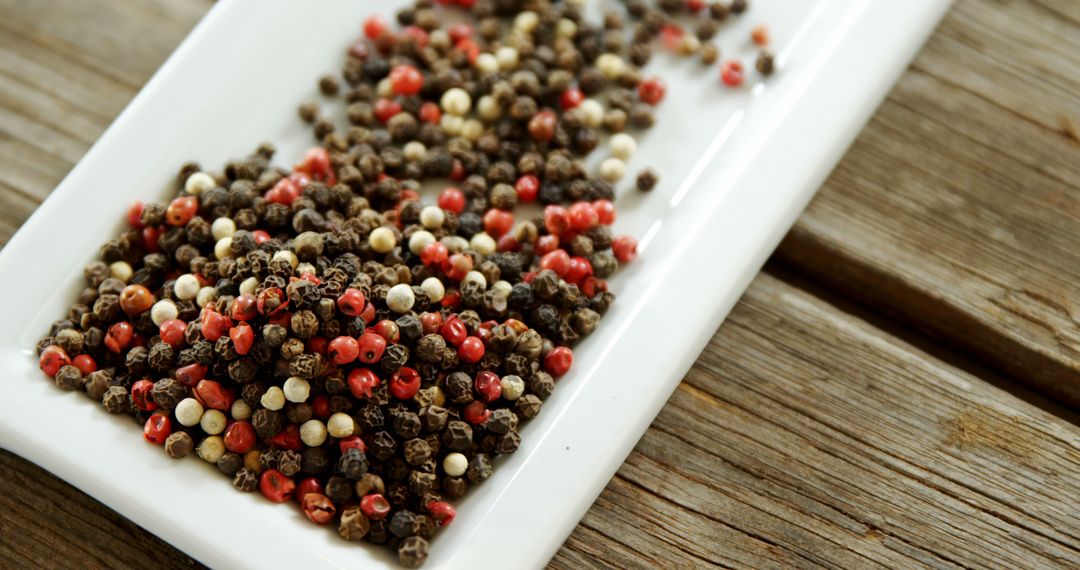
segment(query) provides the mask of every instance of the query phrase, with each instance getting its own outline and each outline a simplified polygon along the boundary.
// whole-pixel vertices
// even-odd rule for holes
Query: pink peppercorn
[[[414,67],[410,65],[397,65],[391,71],[389,77],[391,83],[391,87],[395,94],[409,96],[418,94],[422,88],[424,83],[424,78],[422,73]]]
[[[388,319],[383,319],[377,323],[373,328],[373,332],[384,338],[390,345],[398,342],[400,334],[400,329],[396,322]]]
[[[464,193],[460,189],[452,187],[446,187],[440,194],[437,201],[438,207],[444,210],[450,211],[460,215],[464,210],[466,201]]]
[[[39,360],[39,367],[43,373],[50,377],[54,377],[59,369],[64,366],[72,363],[64,349],[58,346],[53,345],[47,347],[43,350]]]
[[[357,341],[358,345],[358,353],[356,358],[361,362],[367,364],[371,364],[377,362],[381,359],[387,344],[384,338],[373,332],[366,332],[361,335]]]
[[[254,334],[252,328],[246,323],[242,322],[231,328],[229,332],[229,336],[233,344],[234,349],[238,355],[247,355],[254,343]]]
[[[534,175],[528,174],[520,177],[515,184],[515,191],[520,202],[525,203],[531,203],[535,201],[538,196],[540,185],[539,178]]]
[[[419,319],[421,323],[424,334],[433,334],[437,333],[443,324],[442,314],[438,312],[425,312],[420,314]]]
[[[443,262],[447,259],[449,254],[446,246],[440,242],[433,242],[424,247],[420,254],[421,262],[426,265],[437,266],[441,266]]]
[[[440,334],[450,346],[458,347],[464,342],[468,335],[466,327],[462,321],[456,317],[452,316],[446,320],[440,329]]]
[[[371,40],[377,40],[388,31],[388,23],[382,16],[374,15],[365,20],[363,24],[363,31],[366,37]]]
[[[653,77],[643,80],[638,87],[638,96],[641,101],[653,105],[659,104],[663,99],[666,93],[666,85],[664,81],[657,77]]]
[[[574,257],[570,259],[570,265],[569,269],[563,276],[564,280],[570,283],[577,284],[583,279],[592,275],[593,269],[590,262],[585,257]]]
[[[260,481],[259,488],[262,495],[269,500],[276,503],[282,503],[287,501],[292,497],[295,490],[295,483],[279,471],[275,469],[267,469],[260,477]]]
[[[570,227],[578,231],[586,231],[596,226],[599,222],[599,216],[591,203],[582,201],[573,204],[568,211]]]
[[[159,329],[159,336],[163,342],[168,344],[175,349],[185,344],[186,340],[185,336],[187,324],[183,321],[178,319],[172,319],[162,323]]]
[[[573,360],[573,355],[571,349],[561,346],[553,349],[544,357],[544,369],[550,374],[555,377],[559,377],[565,374],[571,367]]]
[[[543,256],[540,261],[540,267],[543,269],[549,269],[553,271],[562,278],[570,269],[570,258],[566,251],[562,249],[558,249]]]
[[[473,261],[471,257],[467,255],[458,253],[451,255],[443,265],[443,270],[447,277],[453,280],[459,281],[464,278],[467,273],[473,269]]]
[[[470,336],[463,340],[461,344],[458,348],[458,355],[460,360],[467,363],[476,363],[482,358],[485,352],[485,348],[483,343],[478,337]]]
[[[73,359],[72,364],[85,376],[97,370],[97,365],[95,360],[88,354],[80,354]]]
[[[403,367],[392,375],[389,387],[390,394],[398,399],[406,400],[416,395],[419,391],[421,380],[419,373],[414,369],[407,367]]]
[[[563,110],[569,110],[578,107],[586,97],[580,89],[575,87],[576,88],[570,88],[563,92],[560,98],[560,105]]]
[[[333,520],[337,510],[333,503],[325,494],[311,492],[306,494],[301,503],[302,510],[309,519],[316,524],[323,525],[328,523]]]
[[[610,200],[601,199],[593,202],[592,204],[593,208],[597,215],[598,223],[602,225],[609,225],[613,224],[616,218],[616,210],[614,205]]]
[[[498,399],[501,395],[501,385],[500,378],[492,372],[488,371],[482,371],[477,374],[474,384],[476,391],[479,395],[481,401],[489,403]]]
[[[382,494],[374,493],[366,495],[361,499],[360,504],[361,511],[365,517],[371,520],[382,520],[390,513],[391,507],[389,503]]]
[[[171,421],[168,415],[158,413],[150,416],[147,420],[144,426],[144,437],[147,441],[156,445],[164,445],[165,441],[171,433]]]
[[[167,224],[179,227],[185,226],[195,215],[198,209],[198,198],[191,196],[177,197],[171,202],[166,211],[165,218]]]
[[[111,352],[120,353],[132,343],[134,335],[134,330],[130,322],[124,321],[113,324],[108,330],[104,341],[106,346]]]
[[[306,495],[312,493],[323,494],[324,487],[321,481],[315,477],[309,477],[304,479],[297,485],[296,489],[295,496],[298,501],[302,501]]]
[[[144,209],[144,204],[140,201],[135,201],[129,207],[126,218],[128,224],[135,229],[140,229],[144,227],[141,221],[142,213]]]
[[[615,237],[612,241],[612,247],[613,253],[618,261],[624,263],[629,262],[636,258],[637,252],[637,240],[630,236],[623,235]]]
[[[350,390],[354,397],[360,399],[371,398],[373,390],[381,384],[381,379],[373,372],[369,369],[365,368],[358,368],[350,372],[347,382]]]
[[[360,315],[364,308],[366,301],[364,295],[360,290],[353,288],[348,288],[338,297],[337,302],[338,310],[343,314],[349,317],[355,317]]]
[[[327,349],[327,355],[335,364],[342,365],[350,363],[357,359],[360,352],[360,347],[357,340],[349,336],[339,336],[329,342]]]
[[[152,381],[146,379],[142,379],[133,383],[130,392],[132,402],[139,410],[146,411],[153,411],[159,407],[150,397],[150,393],[154,385]]]
[[[202,379],[197,383],[194,390],[196,399],[207,408],[223,411],[229,410],[233,402],[233,398],[221,384],[213,380]]]
[[[507,233],[512,229],[514,222],[514,215],[510,212],[493,208],[484,213],[483,222],[485,230],[492,237],[497,238]]]
[[[430,516],[436,523],[440,527],[444,527],[452,523],[456,515],[456,510],[450,503],[443,501],[434,501],[427,504],[427,508]]]
[[[550,234],[558,237],[571,227],[569,215],[566,209],[561,206],[555,205],[550,205],[544,208],[544,225]]]
[[[227,450],[235,453],[242,454],[246,453],[254,447],[257,438],[255,430],[252,424],[247,421],[235,421],[229,425],[224,434],[224,444]]]
[[[483,424],[491,416],[492,412],[484,407],[484,403],[478,400],[474,400],[462,409],[462,418],[468,423],[475,425]]]
[[[727,60],[721,64],[721,78],[724,84],[731,87],[735,87],[739,86],[743,83],[745,76],[745,72],[741,63],[737,60]]]

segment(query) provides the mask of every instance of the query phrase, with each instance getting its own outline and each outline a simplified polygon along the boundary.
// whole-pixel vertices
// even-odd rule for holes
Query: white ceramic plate
[[[576,350],[575,369],[561,381],[539,417],[524,428],[521,450],[497,464],[494,476],[460,502],[457,520],[435,539],[427,568],[505,568],[539,567],[552,556],[636,443],[734,303],[947,8],[945,0],[754,0],[749,12],[722,30],[718,42],[725,57],[741,55],[753,66],[749,30],[756,23],[768,23],[778,51],[779,72],[762,85],[751,70],[747,87],[735,91],[720,86],[715,67],[706,71],[695,61],[656,57],[647,72],[663,74],[670,86],[656,127],[642,137],[629,172],[652,165],[662,172],[660,187],[646,196],[631,190],[632,174],[620,190],[617,231],[641,238],[641,256],[610,282],[619,298],[597,332]],[[267,139],[279,144],[281,162],[290,165],[313,140],[294,115],[297,102],[314,96],[314,79],[338,68],[345,48],[358,36],[360,20],[375,11],[388,15],[404,2],[233,0],[218,3],[86,156],[0,253],[0,362],[10,403],[0,417],[0,442],[7,449],[38,463],[201,561],[216,567],[366,567],[394,565],[382,548],[345,543],[330,530],[309,525],[299,511],[235,491],[214,469],[196,460],[174,461],[144,441],[131,421],[110,416],[80,393],[61,393],[38,372],[32,349],[51,321],[62,316],[82,285],[81,268],[118,229],[124,207],[135,199],[164,198],[179,164],[193,158],[215,170]]]

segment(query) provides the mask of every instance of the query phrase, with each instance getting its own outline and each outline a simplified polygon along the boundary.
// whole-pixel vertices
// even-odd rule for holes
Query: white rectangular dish
[[[655,128],[642,135],[629,172],[651,165],[662,173],[659,187],[647,195],[632,190],[632,176],[620,186],[617,231],[640,238],[639,258],[610,280],[618,299],[596,332],[575,351],[575,369],[563,379],[539,416],[523,428],[521,450],[497,463],[494,476],[459,502],[457,520],[434,540],[426,568],[540,567],[554,554],[633,447],[732,306],[949,6],[946,0],[754,0],[748,13],[723,28],[717,41],[724,57],[740,56],[752,66],[754,51],[748,40],[752,25],[768,23],[778,52],[778,72],[766,81],[734,90],[721,86],[715,67],[705,69],[695,59],[655,58],[645,72],[663,76],[670,85]],[[0,360],[13,403],[0,418],[0,445],[48,469],[204,563],[217,567],[397,567],[384,549],[344,542],[333,531],[309,524],[299,511],[235,491],[217,471],[196,460],[176,462],[145,442],[129,419],[110,416],[83,395],[59,391],[37,371],[34,342],[64,313],[82,286],[82,268],[118,229],[125,206],[136,199],[163,198],[180,163],[194,158],[214,171],[268,139],[278,145],[280,164],[289,164],[312,144],[311,134],[295,116],[296,104],[315,95],[314,82],[323,73],[335,71],[367,14],[390,14],[406,2],[338,0],[228,0],[217,4],[78,165],[0,253]]]

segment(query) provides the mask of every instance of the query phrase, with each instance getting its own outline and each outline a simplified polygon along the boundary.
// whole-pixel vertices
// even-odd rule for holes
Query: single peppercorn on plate
[[[401,540],[400,559],[429,568],[540,568],[555,553],[633,447],[720,323],[947,8],[942,0],[753,0],[739,18],[706,25],[690,34],[664,26],[637,90],[626,95],[657,105],[605,111],[606,104],[585,96],[589,83],[618,79],[651,55],[630,49],[629,62],[611,54],[597,56],[592,76],[552,73],[548,80],[565,83],[559,106],[578,109],[582,123],[613,131],[654,125],[600,141],[595,132],[577,138],[577,148],[591,150],[585,166],[615,187],[615,202],[570,207],[560,213],[559,224],[612,225],[621,236],[611,240],[612,256],[628,263],[608,281],[617,298],[594,333],[573,348],[547,347],[542,366],[559,380],[539,415],[521,427],[518,451],[492,461],[493,475],[454,503],[432,501],[426,515],[441,526],[429,549],[416,535]],[[319,78],[339,65],[359,34],[378,37],[406,1],[220,1],[1,253],[0,357],[13,405],[0,418],[0,445],[44,467],[211,567],[397,567],[386,549],[351,541],[392,508],[382,494],[367,494],[329,530],[335,507],[326,496],[270,467],[259,476],[241,465],[263,426],[246,422],[254,407],[273,412],[309,398],[312,359],[297,358],[290,378],[249,402],[208,381],[190,396],[178,384],[138,380],[128,389],[101,386],[104,407],[152,409],[146,398],[168,400],[174,415],[150,415],[140,435],[128,416],[108,414],[77,390],[89,363],[36,344],[84,288],[83,269],[119,231],[132,201],[171,201],[161,214],[168,225],[184,226],[217,182],[204,172],[187,176],[176,199],[175,168],[193,158],[214,172],[268,139],[286,166],[313,145],[308,124],[320,111],[300,102],[341,95],[339,81]],[[473,270],[472,259],[440,250],[433,234],[467,198],[453,188],[416,213],[420,228],[401,244],[423,259],[436,255],[453,282],[499,291],[512,286]],[[419,119],[481,146],[485,126],[502,112],[498,103],[454,86],[415,111]],[[360,488],[368,464],[353,416],[327,409],[325,421],[308,420],[286,436],[314,448],[334,437],[341,445],[337,469]],[[185,331],[178,304],[134,283],[118,290],[116,312],[147,315],[165,343],[183,343]],[[377,361],[400,330],[388,319],[361,334],[336,337],[321,350],[336,364]],[[492,414],[482,403],[531,390],[518,375],[479,371],[474,386],[477,399],[459,411],[464,421],[481,425]],[[224,339],[235,354],[247,354],[260,331],[204,311],[199,335]],[[438,278],[386,289],[387,310],[405,315],[421,297],[431,303],[452,294]],[[496,208],[487,210],[466,247],[485,255],[495,252],[515,218]],[[560,136],[556,113],[530,103],[518,107],[530,138],[546,143]],[[239,282],[231,315],[242,321],[286,300],[273,295],[254,297],[258,282]],[[491,201],[550,201],[542,181],[526,176],[491,193]],[[373,88],[380,94],[418,94],[425,78],[413,68],[398,66]],[[225,216],[205,225],[210,253],[225,259],[235,248],[236,222]],[[462,363],[481,362],[485,343],[448,321],[441,337],[457,339]],[[485,72],[514,69],[523,59],[515,49],[473,54],[471,64]],[[177,302],[204,306],[212,289],[188,274],[171,286]],[[589,268],[555,248],[538,261],[541,268],[581,279]],[[412,129],[395,99],[385,98],[366,111],[393,129]],[[422,383],[415,370],[402,368],[388,389],[400,401],[414,397]],[[456,449],[440,455],[439,472],[460,480],[474,465]],[[383,226],[370,233],[365,246],[382,255],[398,247],[399,235]],[[116,353],[138,341],[126,321],[111,328],[103,343]],[[327,309],[354,317],[365,310],[364,298],[345,292]],[[411,140],[401,152],[416,163],[445,150]],[[380,380],[359,368],[347,377],[350,390],[370,392]],[[323,245],[309,232],[299,232],[291,247],[303,257]],[[601,8],[621,9],[619,2],[580,2],[593,22],[602,22]],[[294,252],[282,249],[269,263],[304,272]],[[118,261],[104,270],[126,284],[139,269]],[[412,438],[403,453],[420,461],[430,451],[421,438]],[[580,26],[568,18],[554,27],[558,37],[575,38]],[[275,186],[266,199],[291,204],[296,190]],[[512,20],[519,30],[535,30],[540,18],[523,14]],[[311,316],[293,321],[293,330],[318,326]],[[548,171],[571,170],[570,160],[554,159]],[[223,481],[219,469],[239,474],[233,483],[242,493]],[[176,425],[206,435],[197,443]],[[191,453],[207,461],[169,459]],[[289,498],[302,492],[302,506]]]

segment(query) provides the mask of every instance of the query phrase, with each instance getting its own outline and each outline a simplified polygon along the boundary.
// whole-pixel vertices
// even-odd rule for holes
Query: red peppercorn
[[[585,257],[571,257],[569,269],[563,277],[569,283],[577,284],[587,277],[592,275],[593,269],[590,262]]]
[[[363,31],[366,37],[371,40],[377,40],[388,31],[388,23],[382,16],[374,15],[366,19],[363,24]]]
[[[362,438],[357,435],[353,435],[341,439],[338,441],[339,447],[339,451],[343,454],[349,449],[353,448],[358,449],[362,452],[366,452],[367,447]]]
[[[163,232],[162,227],[144,227],[141,233],[143,248],[149,253],[159,253],[161,250],[159,240]]]
[[[150,393],[154,385],[152,381],[146,379],[142,379],[133,383],[130,392],[132,402],[139,410],[146,411],[153,411],[159,407],[150,397]]]
[[[564,111],[578,107],[585,98],[584,93],[578,88],[574,87],[563,92],[560,98],[560,106]]]
[[[126,321],[121,321],[112,325],[108,330],[104,341],[106,346],[111,352],[120,353],[131,344],[134,336],[134,330],[132,325]]]
[[[311,399],[312,411],[315,417],[325,420],[332,414],[332,409],[330,405],[329,398],[326,394],[319,394]],[[376,376],[376,387],[378,384],[378,379]]]
[[[337,302],[338,310],[348,317],[355,317],[360,315],[364,308],[366,301],[364,295],[360,290],[353,288],[348,288],[338,297]]]
[[[472,38],[474,31],[472,26],[464,23],[457,23],[449,26],[447,30],[451,40],[455,44],[463,40]]]
[[[182,384],[189,387],[195,387],[198,383],[204,379],[206,372],[206,366],[196,363],[194,363],[183,367],[177,368],[175,375],[176,380]]]
[[[411,38],[416,42],[417,46],[422,49],[428,45],[429,41],[429,34],[423,29],[415,25],[405,26],[402,32],[403,37]]]
[[[422,88],[424,83],[424,78],[422,73],[414,67],[410,65],[397,65],[391,71],[389,77],[391,83],[391,87],[395,94],[405,96],[409,96],[418,94]]]
[[[422,326],[423,334],[433,334],[437,333],[443,324],[441,313],[435,312],[425,312],[420,314],[419,318]]]
[[[679,48],[685,31],[677,25],[673,24],[664,24],[660,31],[660,39],[663,46],[669,50],[675,50]]]
[[[254,447],[257,437],[254,427],[249,421],[235,421],[228,426],[224,434],[224,443],[227,450],[235,453],[242,454],[246,453]]]
[[[599,222],[599,217],[592,203],[581,201],[575,203],[569,208],[568,213],[571,227],[575,230],[580,231],[586,231],[596,226]]]
[[[144,426],[144,438],[149,442],[156,445],[163,445],[170,434],[172,430],[171,421],[168,415],[159,413],[150,416],[147,420]]]
[[[462,418],[467,422],[474,425],[483,424],[490,416],[492,412],[484,407],[483,401],[475,400],[466,405],[462,410]]]
[[[135,229],[139,229],[144,228],[141,219],[142,213],[144,209],[144,204],[140,201],[135,201],[130,206],[127,212],[126,219],[128,224]]]
[[[440,266],[448,259],[448,249],[442,242],[433,242],[424,247],[420,254],[421,261],[424,265],[435,266]]]
[[[269,500],[276,503],[283,503],[289,500],[295,491],[295,484],[292,479],[286,476],[276,469],[267,469],[260,477],[260,481],[259,488],[262,495]]]
[[[450,211],[460,215],[464,210],[466,201],[464,193],[460,189],[453,187],[446,187],[440,194],[437,200],[438,207],[444,210]]]
[[[638,95],[640,100],[651,105],[657,105],[662,101],[666,93],[666,84],[660,77],[651,77],[642,81],[638,87]]]
[[[39,359],[39,367],[43,373],[50,377],[54,377],[61,367],[71,364],[71,360],[64,349],[55,345],[46,347],[43,351]],[[118,350],[113,352],[120,352]]]
[[[421,380],[419,373],[414,369],[407,367],[403,367],[392,375],[389,387],[389,391],[393,397],[404,400],[411,398],[417,394],[420,388]]]
[[[461,296],[459,291],[452,289],[448,289],[443,298],[440,304],[443,308],[456,309],[460,304],[461,300]]]
[[[534,249],[536,254],[542,256],[552,252],[558,249],[560,241],[558,236],[554,235],[546,235],[538,237]]]
[[[566,251],[562,249],[557,249],[543,256],[540,261],[540,267],[543,269],[549,269],[553,271],[562,278],[570,269],[570,258]]]
[[[295,496],[298,501],[302,501],[307,494],[313,493],[322,494],[324,490],[324,487],[321,481],[315,477],[309,477],[302,480],[296,487]]]
[[[389,99],[382,98],[376,101],[373,110],[375,116],[381,123],[386,123],[394,116],[402,111],[402,107],[400,103]]]
[[[521,244],[510,233],[502,236],[497,240],[496,247],[497,251],[502,252],[506,252],[519,251],[521,248]]]
[[[252,232],[252,236],[254,240],[257,245],[261,245],[271,239],[269,234],[263,230],[256,230]]]
[[[386,347],[386,340],[373,332],[365,332],[358,338],[358,357],[359,361],[367,364],[378,362],[381,358]]]
[[[390,345],[398,342],[400,334],[400,329],[396,322],[388,319],[383,319],[377,323],[373,328],[373,332],[384,338]]]
[[[316,524],[323,525],[332,521],[337,510],[332,501],[326,495],[319,493],[308,493],[301,501],[302,510],[309,519]]]
[[[290,178],[283,178],[276,183],[273,187],[264,194],[264,197],[268,202],[281,204],[286,206],[290,206],[294,200],[300,196],[301,189],[300,185]]]
[[[476,363],[482,358],[485,352],[485,347],[480,338],[473,336],[467,336],[458,348],[458,355],[460,360],[467,363]]]
[[[159,336],[163,342],[168,343],[172,348],[177,348],[183,345],[186,341],[185,334],[187,325],[184,321],[177,319],[172,319],[162,323],[159,329]]]
[[[353,362],[358,356],[360,351],[360,347],[357,340],[348,336],[340,336],[330,341],[327,350],[327,355],[335,364],[342,365]]]
[[[305,346],[305,350],[310,353],[315,353],[326,356],[329,345],[329,341],[323,337],[313,337],[306,342]]]
[[[515,189],[518,199],[523,203],[531,203],[535,201],[538,196],[540,185],[539,177],[529,174],[520,177],[515,184]]]
[[[616,216],[616,209],[614,205],[611,201],[603,199],[593,201],[592,205],[597,215],[599,224],[604,225],[610,225],[614,223]]]
[[[359,316],[366,324],[370,324],[375,319],[376,313],[375,307],[372,303],[368,302]]]
[[[555,377],[561,377],[569,370],[573,362],[573,355],[571,349],[567,347],[562,346],[552,349],[544,358],[544,370]]]
[[[325,181],[333,175],[329,156],[327,150],[322,147],[313,147],[306,152],[302,161],[295,166],[294,170],[307,176],[312,180],[317,181]]]
[[[479,46],[471,39],[466,38],[460,41],[455,44],[455,49],[465,53],[470,64],[475,64],[476,60],[480,53]]]
[[[507,233],[512,229],[514,222],[514,217],[513,213],[495,208],[492,208],[485,213],[483,217],[483,223],[486,232],[493,237],[497,238]]]
[[[736,87],[742,84],[745,77],[745,73],[742,64],[737,60],[727,60],[721,64],[721,77],[724,84],[731,87]]]
[[[756,45],[764,47],[769,44],[770,39],[767,27],[763,24],[759,24],[752,29],[751,36],[752,40]]]
[[[501,383],[500,379],[495,373],[488,371],[482,371],[477,374],[474,384],[476,391],[479,395],[481,401],[488,403],[495,401],[501,396]]]
[[[205,407],[222,411],[226,411],[230,409],[233,399],[226,389],[219,383],[213,380],[202,379],[197,383],[194,390],[196,399]]]
[[[252,328],[246,323],[242,322],[231,328],[229,332],[229,336],[233,344],[234,349],[238,355],[246,355],[250,350],[254,341],[254,334]]]
[[[444,527],[452,523],[456,515],[456,510],[450,503],[443,501],[433,501],[427,504],[428,511],[431,518],[440,527]]]
[[[468,335],[466,327],[462,321],[456,317],[452,316],[446,320],[440,329],[439,333],[451,346],[458,347],[462,344]]]
[[[544,210],[544,225],[550,234],[558,237],[570,228],[570,220],[568,211],[560,205],[547,205]]]
[[[211,342],[215,342],[231,328],[232,324],[229,318],[208,308],[204,308],[201,315],[200,320],[201,325],[200,332],[205,339]]]
[[[698,12],[702,10],[707,6],[705,0],[687,0],[686,3],[687,10],[691,12]]]
[[[473,261],[471,257],[467,255],[458,253],[450,256],[446,263],[443,264],[443,270],[450,279],[458,281],[464,278],[467,273],[473,269]]]
[[[391,505],[382,494],[372,493],[361,498],[360,505],[361,511],[365,517],[371,520],[382,520],[391,512]]]
[[[623,235],[617,236],[612,240],[612,246],[613,254],[619,262],[626,263],[632,261],[637,256],[637,240],[630,236]]]
[[[287,296],[281,288],[275,287],[260,290],[256,297],[256,310],[258,314],[265,316],[271,315],[287,308],[289,302]]]
[[[419,112],[419,118],[421,122],[438,125],[440,123],[442,114],[438,104],[431,102],[426,102],[421,105]]]
[[[97,370],[97,365],[95,360],[88,354],[80,354],[73,359],[72,364],[85,376]]]
[[[174,199],[167,208],[165,218],[166,222],[170,225],[180,227],[184,226],[195,216],[198,209],[198,198],[193,196],[182,196]]]
[[[287,424],[283,430],[268,440],[272,447],[279,449],[283,449],[295,451],[302,449],[303,445],[299,432],[299,427],[295,424]]]
[[[365,399],[372,397],[372,391],[381,384],[381,379],[373,372],[367,368],[358,368],[350,372],[347,381],[350,390],[353,396],[358,399]]]

